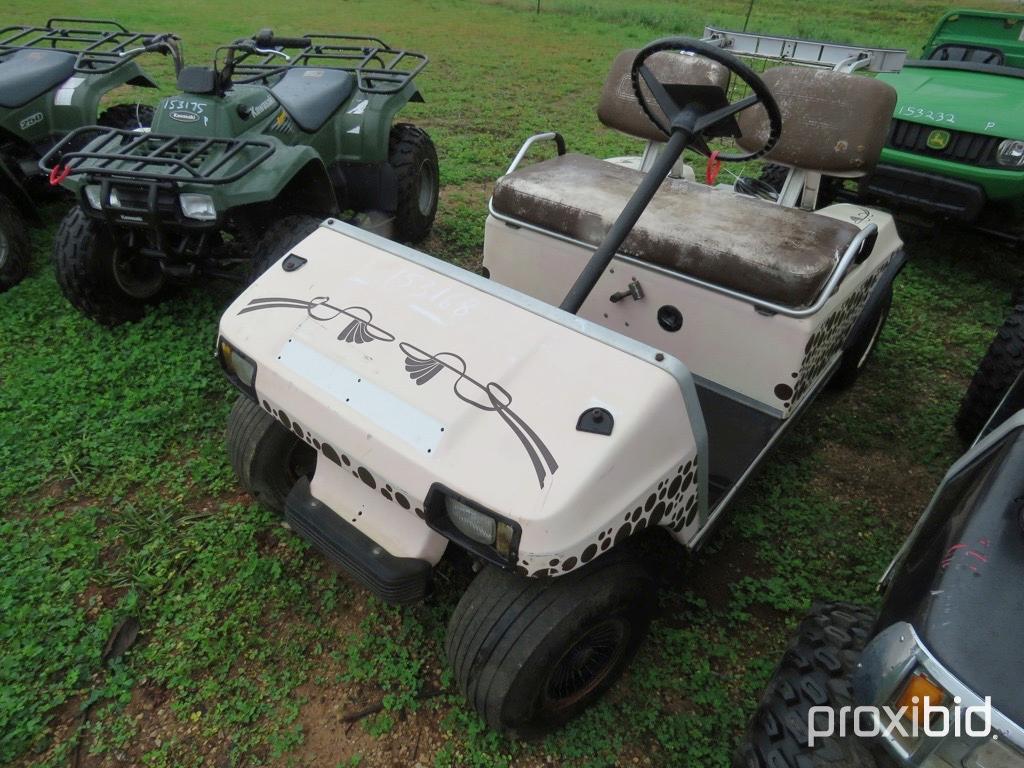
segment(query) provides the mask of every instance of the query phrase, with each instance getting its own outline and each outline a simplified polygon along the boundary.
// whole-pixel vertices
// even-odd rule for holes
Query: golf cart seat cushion
[[[314,132],[320,129],[345,101],[351,96],[356,84],[354,75],[345,71],[307,67],[298,67],[287,70],[283,78],[270,88],[272,93],[299,127],[306,132]]]
[[[667,179],[618,252],[765,301],[799,308],[812,304],[833,271],[840,257],[859,230],[849,223],[690,182]],[[496,213],[597,246],[640,183],[643,173],[580,154],[566,154],[516,171],[498,180],[492,202]]]
[[[783,117],[782,137],[765,158],[772,162],[841,177],[865,176],[875,167],[885,142],[897,96],[894,87],[870,77],[810,67],[780,66],[766,71],[760,75],[775,97]],[[743,136],[737,141],[744,149],[755,150],[763,146],[768,134],[768,121],[763,107],[758,105],[740,113],[736,116]]]
[[[630,79],[631,68],[638,49],[624,50],[617,56],[605,81],[597,111],[598,118],[604,125],[632,136],[652,141],[663,142],[667,140],[667,136],[655,126],[643,111],[636,98]],[[664,50],[648,58],[647,65],[662,84],[683,84],[714,85],[726,90],[730,75],[728,68],[704,58]],[[648,102],[655,109],[659,109],[645,84],[641,84]]]
[[[68,79],[73,74],[76,56],[65,51],[40,49],[27,49],[17,51],[0,62],[0,107],[9,108],[16,108],[24,105]]]

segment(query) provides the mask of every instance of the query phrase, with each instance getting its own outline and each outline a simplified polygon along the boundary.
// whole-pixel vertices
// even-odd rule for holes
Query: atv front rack
[[[131,32],[116,21],[56,17],[48,20],[45,27],[23,26],[10,26],[0,29],[0,57],[21,50],[37,48],[66,51],[76,55],[74,71],[83,74],[106,74],[145,53],[157,52],[171,55],[174,59],[176,71],[181,71],[182,59],[176,36],[166,33],[153,33]],[[55,26],[55,24],[73,24],[81,26]]]
[[[273,154],[275,145],[269,140],[186,137],[93,126],[87,126],[72,131],[40,160],[40,167],[50,174],[53,183],[73,175],[85,174],[92,178],[97,178],[216,185],[228,184],[243,177]]]
[[[263,81],[295,67],[310,67],[348,71],[356,75],[358,88],[364,93],[377,94],[392,94],[401,90],[428,64],[429,58],[423,54],[392,48],[378,38],[372,37],[313,33],[294,40],[305,40],[309,44],[303,48],[296,45],[274,45],[273,49],[267,50],[256,47],[255,38],[239,42],[252,43],[250,50],[239,50],[233,62],[233,83],[245,83]],[[300,52],[290,55],[287,63],[281,64],[282,49],[288,50],[294,48]]]

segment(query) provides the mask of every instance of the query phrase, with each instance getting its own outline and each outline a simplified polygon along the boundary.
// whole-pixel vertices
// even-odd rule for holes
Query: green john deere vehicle
[[[0,293],[10,288],[24,277],[29,267],[29,225],[39,223],[37,204],[50,190],[46,174],[37,165],[41,157],[76,128],[96,124],[129,130],[150,125],[152,107],[136,103],[105,105],[104,97],[122,86],[157,87],[153,80],[143,71],[136,59],[146,53],[159,53],[171,56],[177,73],[181,67],[180,51],[174,34],[133,32],[114,21],[93,19],[50,18],[44,26],[8,26],[0,29]]]
[[[875,173],[861,186],[861,193],[890,207],[915,209],[961,223],[970,224],[1018,241],[1022,232],[1020,215],[1024,196],[1024,13],[954,10],[943,16],[925,45],[922,60],[908,61],[899,73],[878,75],[897,90],[898,100],[886,145]]]
[[[146,305],[157,301],[172,287],[204,277],[250,281],[328,217],[339,218],[396,239],[414,243],[428,234],[436,212],[439,182],[436,149],[426,132],[408,123],[394,123],[395,116],[409,101],[423,101],[414,79],[429,61],[425,55],[392,48],[377,38],[326,34],[283,37],[266,30],[217,49],[211,67],[185,67],[177,78],[181,93],[158,104],[151,131],[145,133],[94,126],[75,131],[41,161],[80,201],[61,223],[55,247],[56,277],[65,296],[82,313],[107,326],[140,318]]]

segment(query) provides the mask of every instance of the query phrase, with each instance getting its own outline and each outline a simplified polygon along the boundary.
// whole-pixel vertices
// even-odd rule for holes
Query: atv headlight
[[[520,535],[520,528],[516,523],[484,508],[436,483],[428,494],[425,504],[425,519],[429,526],[483,559],[507,568],[515,563]]]
[[[253,360],[240,352],[221,336],[218,342],[217,356],[228,378],[235,384],[249,394],[255,394],[254,386],[257,367]]]
[[[88,201],[91,206],[98,210],[102,208],[102,189],[100,185],[87,185],[85,188],[85,194]],[[120,208],[121,204],[114,189],[111,189],[109,196],[109,206],[115,208]]]
[[[1001,165],[1005,166],[1018,167],[1024,166],[1024,141],[1012,140],[1005,140],[999,144],[997,154],[997,162]]]
[[[964,768],[1024,768],[1024,755],[1019,751],[1001,740],[991,739],[974,749],[963,761]]]
[[[202,221],[215,221],[217,218],[217,213],[213,199],[209,195],[194,193],[182,193],[180,196],[180,205],[182,212],[186,217]]]

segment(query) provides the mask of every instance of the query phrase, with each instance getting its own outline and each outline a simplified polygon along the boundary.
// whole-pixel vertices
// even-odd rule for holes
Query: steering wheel
[[[723,161],[740,162],[756,159],[770,151],[780,138],[782,130],[782,117],[777,103],[763,80],[750,68],[734,56],[719,47],[689,38],[675,37],[658,40],[641,49],[634,59],[631,70],[631,83],[640,106],[654,125],[667,135],[681,129],[693,137],[691,144],[702,151],[708,150],[703,134],[713,127],[727,120],[742,111],[760,103],[768,114],[769,136],[763,146],[755,151],[741,154],[719,153],[718,158]],[[644,63],[649,57],[663,51],[690,53],[709,59],[723,66],[742,80],[751,90],[751,95],[723,107],[702,113],[690,105],[678,101]],[[667,124],[651,107],[640,85],[641,77],[668,120]]]

